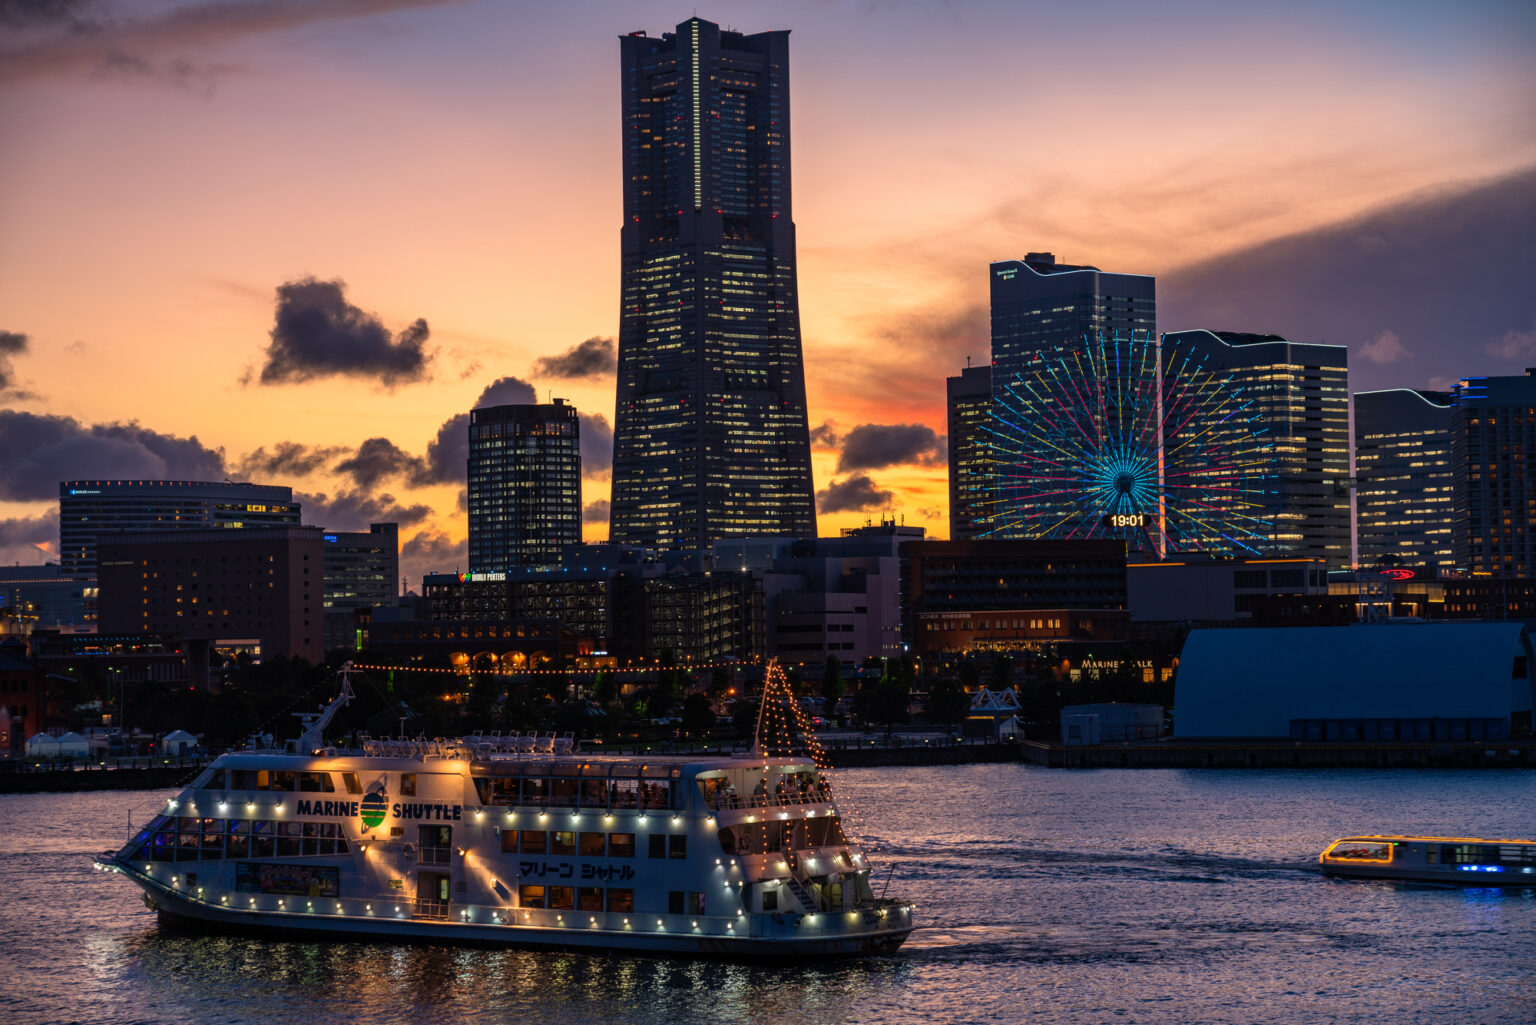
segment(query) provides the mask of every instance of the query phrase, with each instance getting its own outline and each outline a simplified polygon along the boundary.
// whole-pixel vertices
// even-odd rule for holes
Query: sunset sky
[[[57,480],[80,477],[227,478],[292,485],[310,521],[338,530],[399,519],[406,575],[465,567],[461,417],[480,398],[566,397],[586,416],[589,507],[609,498],[602,434],[614,416],[614,379],[606,341],[617,336],[620,220],[619,33],[670,31],[695,9],[651,2],[419,3],[384,0],[0,0],[0,561],[38,563],[57,542]],[[887,514],[947,535],[943,378],[987,359],[987,262],[1047,249],[1065,261],[1158,276],[1159,327],[1267,331],[1350,346],[1352,388],[1415,387],[1536,366],[1536,5],[1524,2],[965,2],[804,2],[700,6],[698,15],[744,31],[791,29],[792,140],[802,322],[811,417],[817,490],[864,474],[882,497],[865,509],[822,514],[822,534]],[[361,348],[326,357],[274,334],[281,305],[304,300],[344,311]],[[840,439],[863,425],[915,425],[887,452],[844,453]],[[607,536],[600,506],[586,536]]]

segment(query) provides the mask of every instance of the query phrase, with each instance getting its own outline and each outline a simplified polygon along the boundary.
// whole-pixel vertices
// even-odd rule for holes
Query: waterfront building
[[[1151,562],[1132,561],[1127,568],[1128,602],[1131,621],[1141,624],[1223,625],[1341,625],[1355,620],[1354,592],[1331,592],[1327,560],[1309,557],[1240,559],[1203,557],[1197,553],[1178,558]]]
[[[663,549],[701,549],[717,538],[740,535],[816,536],[816,529],[798,305],[791,179],[788,31],[740,34],[695,17],[655,39],[640,31],[621,37],[623,216],[621,235],[621,300],[610,537],[614,542]]]
[[[477,408],[470,413],[468,475],[468,562],[471,573],[505,572],[518,567],[558,564],[563,546],[580,542],[582,516],[579,417],[576,409],[558,398],[547,404],[517,404]]]
[[[26,740],[43,730],[48,723],[48,672],[28,657],[27,645],[16,638],[0,638],[0,758],[19,757],[24,753]]]
[[[1273,482],[1251,513],[1258,521],[1251,529],[1268,537],[1253,539],[1250,547],[1271,553],[1324,559],[1330,568],[1344,568],[1351,562],[1350,443],[1346,347],[1292,342],[1279,335],[1197,330],[1163,334],[1163,350],[1190,354],[1229,389],[1240,389],[1258,418],[1253,424],[1272,440]],[[1170,457],[1167,473],[1180,473],[1177,456]],[[1165,375],[1178,372],[1177,366],[1164,368]],[[1224,426],[1212,424],[1218,438]]]
[[[394,604],[399,593],[398,526],[394,523],[374,523],[367,532],[326,531],[322,536],[324,543],[324,642],[326,650],[358,647],[356,611]]]
[[[1454,414],[1450,393],[1407,389],[1391,389],[1354,394],[1354,428],[1358,562],[1361,568],[1378,570],[1405,567],[1430,567],[1441,573],[1453,570],[1454,481],[1451,438]]]
[[[1520,578],[1536,576],[1536,457],[1536,368],[1531,368],[1524,377],[1509,376],[1462,379],[1455,391],[1452,448],[1455,529],[1453,547],[1455,566],[1475,574]]]
[[[72,480],[59,483],[61,568],[68,576],[90,576],[96,572],[96,538],[101,533],[259,527],[300,523],[300,505],[293,501],[291,488],[247,483],[149,480]]]
[[[947,632],[985,630],[985,647],[996,649],[1012,641],[1029,648],[1056,637],[1086,637],[1123,632],[1127,604],[1126,547],[1120,540],[981,540],[971,541],[922,541],[903,544],[903,612],[907,637],[918,652],[976,646],[946,637]]]
[[[988,507],[992,484],[991,432],[986,429],[991,417],[993,367],[989,365],[965,367],[959,376],[946,378],[949,497],[949,527],[951,540],[970,540],[985,532],[989,524]]]
[[[99,628],[104,633],[150,633],[174,635],[188,643],[189,673],[195,682],[202,682],[211,649],[249,650],[263,657],[302,657],[315,664],[323,661],[324,531],[317,526],[283,526],[240,529],[179,530],[102,535],[98,538]]]
[[[1374,624],[1340,628],[1198,629],[1191,632],[1183,648],[1176,684],[1175,736],[1179,738],[1241,738],[1310,741],[1499,741],[1531,732],[1533,703],[1532,641],[1524,625],[1518,622]]]

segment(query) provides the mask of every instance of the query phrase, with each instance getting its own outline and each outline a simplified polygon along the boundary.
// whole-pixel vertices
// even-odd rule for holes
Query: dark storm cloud
[[[328,376],[349,376],[376,379],[389,388],[427,378],[431,355],[424,347],[430,333],[425,320],[418,319],[395,337],[376,317],[346,302],[344,282],[307,278],[278,286],[274,326],[258,380],[265,385],[297,383]]]
[[[603,476],[612,469],[614,430],[602,414],[580,414],[580,449],[583,477]]]
[[[194,436],[183,438],[159,433],[132,423],[84,425],[70,417],[38,414],[0,409],[0,500],[41,500],[57,498],[59,481],[71,479],[143,479],[224,480],[226,473],[223,450],[208,449]]]
[[[895,499],[892,492],[879,489],[867,475],[859,474],[840,482],[835,480],[825,489],[817,493],[819,511],[826,514],[849,511],[858,511],[885,507]]]
[[[15,379],[13,367],[10,360],[12,356],[26,354],[28,347],[28,336],[20,333],[0,330],[0,391],[6,391],[13,387]]]
[[[241,476],[269,478],[302,477],[315,473],[335,458],[346,452],[346,448],[335,446],[310,446],[295,442],[286,441],[275,444],[270,453],[262,446],[242,458],[238,464]]]
[[[60,0],[0,0],[0,24],[16,28],[22,40],[0,55],[0,83],[47,75],[98,74],[111,63],[137,62],[149,67],[188,62],[184,52],[166,61],[159,59],[170,50],[195,52],[246,36],[283,30],[314,22],[363,18],[401,8],[436,6],[457,0],[227,0],[179,5],[145,17],[125,3]]]
[[[604,499],[592,501],[583,507],[583,523],[600,523],[605,525],[609,522],[611,505],[609,500]]]
[[[914,423],[893,425],[861,424],[850,430],[844,438],[837,472],[865,469],[875,469],[904,464],[931,466],[943,465],[946,460],[946,441],[928,426]]]
[[[1159,276],[1158,321],[1163,331],[1191,328],[1279,333],[1293,340],[1347,345],[1351,348],[1350,390],[1423,385],[1433,378],[1520,373],[1536,347],[1521,346],[1522,335],[1536,329],[1536,289],[1533,285],[1531,240],[1536,239],[1536,168],[1496,180],[1422,195],[1352,220],[1283,238]]]
[[[394,522],[403,526],[421,522],[431,515],[431,509],[423,504],[401,506],[392,494],[387,493],[375,495],[354,490],[339,492],[333,497],[325,493],[307,494],[295,492],[295,499],[301,503],[304,522],[339,531],[366,531],[372,522]]]
[[[0,519],[0,565],[36,564],[49,558],[57,559],[59,531],[58,512],[56,508],[35,517],[23,517]]]
[[[842,442],[833,421],[826,421],[810,430],[809,435],[811,444],[815,447],[824,448],[835,448]]]
[[[409,581],[414,581],[414,589],[420,594],[420,581],[425,574],[436,572],[454,572],[467,564],[467,540],[453,541],[442,531],[421,531],[403,544],[400,553],[400,564],[402,572]]]
[[[398,477],[421,479],[424,469],[422,460],[405,452],[388,439],[381,437],[366,439],[358,448],[356,453],[336,464],[332,471],[351,477],[360,488],[370,489],[383,479]]]
[[[46,26],[50,27],[65,26],[71,28],[84,28],[90,25],[88,14],[92,9],[100,6],[97,0],[0,0],[0,25],[24,29]]]
[[[467,475],[469,415],[459,414],[444,422],[433,439],[428,443],[426,455],[413,482],[418,486],[444,483],[463,482]]]
[[[536,391],[532,385],[516,377],[508,376],[499,379],[486,387],[471,408],[478,408],[501,405],[532,404],[536,402]]]
[[[616,368],[616,348],[614,338],[591,337],[561,354],[550,357],[542,357],[535,361],[532,372],[536,377],[581,378],[599,376],[614,372]]]

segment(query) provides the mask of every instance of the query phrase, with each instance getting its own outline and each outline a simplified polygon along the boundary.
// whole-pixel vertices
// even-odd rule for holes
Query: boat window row
[[[1427,863],[1432,864],[1477,864],[1481,865],[1496,864],[1523,866],[1536,866],[1536,845],[1463,843],[1459,844],[1426,844]]]
[[[668,810],[678,807],[674,799],[679,793],[670,779],[622,778],[555,776],[496,777],[475,777],[474,782],[480,802],[485,805],[538,808],[566,808]]]
[[[142,843],[133,856],[137,860],[178,861],[284,857],[329,856],[349,853],[349,846],[338,824],[331,822],[304,822],[288,820],[270,820],[163,817],[140,834]]]
[[[634,890],[630,888],[575,887],[565,886],[546,886],[539,884],[521,884],[518,889],[519,905],[523,908],[546,908],[554,910],[564,910],[629,913],[634,911]]]
[[[718,810],[759,807],[822,803],[830,801],[830,785],[827,779],[814,769],[792,772],[764,774],[755,778],[750,793],[739,793],[730,777],[723,774],[717,775],[701,774],[695,782],[706,807]]]
[[[332,773],[325,771],[218,769],[197,783],[200,789],[244,791],[268,791],[310,793],[333,793],[338,791]],[[345,793],[357,795],[363,792],[356,772],[343,772],[339,773]]]
[[[810,848],[846,846],[848,842],[837,816],[822,817],[775,822],[741,823],[719,829],[718,834],[724,853],[745,855],[798,850]]]
[[[552,830],[524,830],[504,829],[501,834],[501,849],[503,853],[542,854],[588,857],[635,858],[635,834]]]

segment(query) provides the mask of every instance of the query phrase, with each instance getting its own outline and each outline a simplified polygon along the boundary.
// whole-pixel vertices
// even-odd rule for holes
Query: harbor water
[[[803,1023],[1140,1022],[1153,1023],[1462,1022],[1487,1024],[1536,1022],[1536,887],[1484,888],[1324,879],[1315,856],[1331,838],[1373,832],[1536,838],[1536,776],[1526,771],[1068,771],[1009,765],[844,770],[835,777],[850,829],[866,839],[880,867],[875,887],[917,901],[919,928],[897,954],[880,958],[775,965],[377,943],[307,942],[184,933],[161,927],[126,880],[93,870],[90,861],[161,807],[169,791],[0,796],[0,1021],[11,1023],[413,1023]]]

